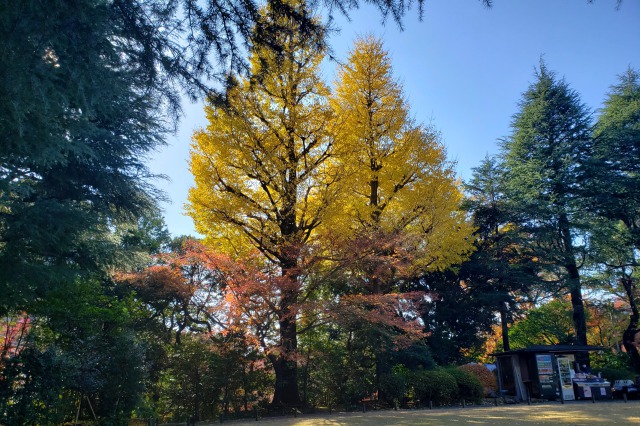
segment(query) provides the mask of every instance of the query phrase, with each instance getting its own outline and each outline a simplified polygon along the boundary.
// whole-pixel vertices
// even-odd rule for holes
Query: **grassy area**
[[[290,417],[282,418],[266,418],[259,421],[230,422],[233,426],[240,425],[257,424],[299,426],[361,425],[374,426],[399,425],[403,426],[460,424],[501,425],[583,425],[640,424],[640,401],[630,401],[626,403],[620,401],[610,401],[593,403],[588,400],[563,404],[557,403],[540,403],[529,406],[525,404],[490,407],[447,408],[411,410],[340,413],[317,415],[302,415],[297,418]]]

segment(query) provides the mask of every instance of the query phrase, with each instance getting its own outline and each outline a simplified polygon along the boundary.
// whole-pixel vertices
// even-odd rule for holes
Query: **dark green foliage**
[[[619,79],[618,84],[612,86],[600,115],[595,129],[592,150],[592,155],[582,168],[582,202],[586,209],[599,217],[599,226],[593,237],[597,252],[592,256],[594,263],[606,265],[604,272],[625,297],[631,311],[627,328],[623,335],[623,344],[630,358],[633,370],[640,373],[640,355],[634,340],[639,328],[640,316],[637,304],[636,282],[637,250],[640,246],[640,174],[640,73],[630,68]]]
[[[335,407],[345,401],[342,393],[346,384],[345,375],[348,371],[344,364],[349,360],[343,341],[344,334],[335,327],[317,327],[312,329],[300,338],[300,351],[304,354],[301,371],[301,386],[302,400],[304,404],[314,407],[318,406]]]
[[[592,371],[599,371],[604,368],[606,368],[627,371],[632,371],[630,360],[628,354],[620,351],[616,352],[607,350],[605,351],[599,352],[592,354],[590,358]]]
[[[380,377],[380,391],[389,403],[393,404],[398,403],[403,400],[408,390],[409,384],[409,370],[401,365],[393,368],[391,372]]]
[[[374,347],[375,339],[367,340],[363,330],[349,332],[335,325],[313,328],[301,337],[300,352],[302,401],[308,406],[335,407],[341,406],[347,409],[357,407],[363,398],[370,398],[377,392],[380,401],[391,406],[397,401],[402,404],[404,395],[409,392],[411,372],[418,369],[430,369],[435,367],[429,348],[424,342],[417,342],[407,347],[394,347],[392,342],[388,341],[379,348]]]
[[[599,374],[600,372],[600,376],[606,379],[612,383],[616,380],[634,380],[636,375],[635,373],[630,370],[624,369],[619,369],[607,367],[598,368],[592,369],[592,373]]]
[[[195,339],[184,339],[181,345],[172,350],[166,367],[163,372],[164,391],[158,408],[165,417],[169,415],[172,420],[179,421],[193,416],[194,420],[212,419],[217,417],[221,407],[216,402],[220,400],[223,390],[220,385],[222,380],[225,376],[219,367],[222,361],[219,355],[213,351],[207,341],[203,339],[193,338]]]
[[[514,115],[512,122],[512,135],[503,143],[503,154],[506,180],[505,193],[509,201],[512,220],[529,238],[528,246],[547,270],[546,275],[556,288],[566,289],[570,293],[573,309],[573,319],[576,332],[576,343],[586,344],[586,324],[579,268],[584,249],[579,239],[590,226],[578,203],[580,180],[578,166],[584,163],[589,152],[591,137],[591,114],[587,107],[582,104],[578,94],[570,88],[566,82],[558,79],[542,62],[536,74],[536,80],[522,96],[519,112]]]
[[[135,333],[133,314],[137,309],[130,299],[121,299],[113,295],[106,284],[88,280],[68,283],[53,290],[46,301],[34,309],[38,316],[33,321],[26,349],[6,362],[7,368],[1,370],[0,405],[7,409],[0,411],[3,424],[25,424],[60,423],[76,412],[68,407],[77,407],[80,400],[85,405],[81,414],[83,418],[93,418],[92,408],[98,418],[118,424],[125,423],[142,397],[146,372],[145,358],[146,346]]]
[[[432,273],[421,278],[416,284],[416,288],[424,290],[434,295],[433,300],[425,304],[422,310],[422,319],[425,325],[425,331],[430,334],[426,341],[434,360],[441,365],[466,362],[465,356],[481,348],[483,341],[483,334],[489,332],[491,326],[495,321],[495,305],[491,300],[494,296],[490,285],[478,286],[469,286],[461,280],[461,275],[450,271],[440,273]]]
[[[69,383],[68,370],[69,362],[59,349],[50,346],[43,352],[35,348],[29,347],[18,356],[6,361],[0,374],[0,419],[5,426],[36,424],[61,424],[73,410],[74,403],[73,398],[60,398],[65,383]]]
[[[217,387],[221,392],[221,398],[220,411],[228,414],[231,410],[236,413],[249,413],[253,406],[265,406],[269,401],[268,396],[273,386],[274,378],[272,372],[264,366],[267,362],[266,357],[253,346],[249,344],[243,335],[219,335],[212,338],[210,344],[211,350],[217,353],[220,360],[215,371],[210,371],[211,379],[215,381]]]
[[[128,252],[140,252],[148,255],[155,255],[167,250],[172,243],[171,236],[167,228],[163,218],[158,211],[153,211],[138,218],[137,223],[124,227],[121,231],[121,244],[124,250]]]
[[[640,106],[640,72],[630,68],[620,76],[617,84],[612,86],[596,123],[591,157],[582,170],[582,177],[585,183],[583,197],[585,205],[591,210],[599,215],[608,219],[621,221],[634,233],[636,246],[639,245],[640,238],[637,215],[640,204],[640,197],[638,189],[640,185]]]
[[[454,377],[458,387],[458,393],[456,397],[476,403],[480,403],[483,397],[484,391],[483,385],[477,377],[469,372],[457,367],[451,367],[446,369],[447,373]]]
[[[512,222],[514,215],[505,193],[506,187],[504,168],[497,158],[486,157],[479,167],[473,169],[472,179],[465,183],[465,190],[468,196],[463,207],[472,214],[473,222],[476,227],[476,250],[467,262],[462,265],[458,274],[468,288],[478,294],[488,310],[500,313],[504,349],[510,350],[507,329],[514,313],[518,312],[519,308],[518,302],[536,285],[541,282],[537,274],[540,268],[536,263],[533,251],[527,247],[528,235]]]
[[[5,312],[12,308],[29,310],[31,301],[47,296],[48,292],[76,277],[100,271],[113,262],[117,248],[110,234],[115,226],[152,208],[155,204],[148,182],[150,176],[146,164],[146,156],[163,142],[164,124],[159,116],[162,100],[147,85],[145,73],[124,54],[132,37],[119,20],[113,3],[98,1],[57,1],[46,3],[2,1],[0,25],[0,67],[4,70],[0,88],[0,287],[0,311]]]
[[[407,347],[398,348],[390,352],[388,359],[388,364],[396,368],[397,365],[401,365],[410,370],[425,369],[431,369],[435,368],[436,364],[433,358],[430,347],[424,342],[416,342]]]
[[[444,405],[449,404],[455,400],[458,394],[458,387],[456,379],[445,369],[440,368],[435,370],[420,370],[415,372],[412,379],[415,398],[420,401],[421,406],[431,402],[440,405]]]
[[[376,380],[375,357],[368,347],[360,341],[350,340],[354,337],[332,328],[327,335],[321,336],[314,336],[315,341],[312,345],[300,348],[304,361],[301,371],[301,384],[302,402],[310,406],[341,406],[348,410],[358,406],[362,399],[371,397],[376,390]],[[304,336],[304,340],[311,336]]]

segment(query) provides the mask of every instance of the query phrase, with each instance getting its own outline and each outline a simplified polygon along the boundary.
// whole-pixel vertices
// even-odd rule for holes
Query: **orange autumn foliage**
[[[178,341],[181,334],[196,326],[203,326],[211,333],[243,335],[250,344],[260,348],[267,354],[280,351],[277,333],[280,299],[288,291],[301,291],[302,283],[281,275],[277,271],[264,266],[258,255],[248,257],[243,261],[235,260],[226,255],[217,253],[197,240],[187,240],[179,251],[156,256],[156,264],[142,271],[117,275],[119,283],[133,288],[141,299],[153,307],[155,312],[164,312],[165,323]],[[369,294],[348,294],[329,300],[320,301],[307,298],[291,306],[289,315],[296,318],[304,315],[306,328],[319,324],[330,322],[346,326],[361,322],[394,332],[396,342],[401,345],[424,336],[421,325],[417,322],[415,312],[425,294],[418,292],[411,293]]]

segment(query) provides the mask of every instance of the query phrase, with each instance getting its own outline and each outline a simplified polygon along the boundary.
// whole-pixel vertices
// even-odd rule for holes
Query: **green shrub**
[[[631,370],[630,356],[625,352],[614,352],[610,350],[606,350],[604,351],[600,351],[590,354],[591,370],[594,371],[604,368],[608,368],[622,370]]]
[[[479,364],[468,364],[458,367],[462,370],[472,374],[482,383],[483,387],[483,395],[486,396],[490,395],[493,392],[497,392],[498,388],[497,382],[496,375],[490,371],[486,366]]]
[[[477,377],[471,373],[457,367],[450,367],[445,370],[449,374],[455,379],[458,387],[458,393],[457,397],[477,403],[481,402],[483,395],[483,385]]]
[[[413,385],[415,398],[424,404],[430,401],[436,404],[441,405],[449,404],[458,396],[458,387],[456,379],[444,369],[437,369],[428,371],[421,370],[414,373],[413,378]]]
[[[627,379],[634,380],[635,375],[632,371],[624,369],[606,368],[597,368],[592,371],[594,375],[600,373],[601,377],[607,379],[612,385],[615,380],[620,380]]]
[[[388,373],[380,377],[380,386],[381,394],[388,403],[401,402],[407,393],[409,370],[402,365],[395,365],[389,375]]]

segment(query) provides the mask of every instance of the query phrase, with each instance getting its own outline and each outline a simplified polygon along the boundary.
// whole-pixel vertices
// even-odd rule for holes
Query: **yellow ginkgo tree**
[[[298,304],[303,301],[307,289],[302,278],[304,250],[312,244],[316,229],[335,198],[336,167],[331,164],[333,141],[331,126],[334,117],[328,102],[329,89],[320,77],[319,66],[325,54],[323,33],[317,29],[303,28],[274,9],[267,9],[263,17],[274,29],[268,33],[256,35],[251,52],[252,77],[240,80],[228,90],[227,98],[223,105],[207,104],[208,127],[194,134],[190,165],[196,185],[190,190],[188,212],[194,219],[197,231],[206,236],[204,241],[217,250],[243,258],[258,252],[266,266],[279,275],[277,297],[273,302],[278,328],[278,341],[267,354],[274,367],[276,382],[273,403],[277,405],[299,405],[296,361]],[[302,14],[311,14],[305,5],[291,3]]]
[[[357,40],[344,66],[340,68],[331,104],[339,120],[336,138],[336,156],[344,167],[339,215],[334,215],[335,224],[332,229],[343,228],[342,234],[356,238],[371,233],[395,237],[411,255],[411,270],[418,273],[433,270],[441,270],[465,260],[472,248],[471,225],[459,208],[462,197],[452,164],[446,158],[446,154],[437,132],[430,128],[417,123],[412,118],[401,85],[393,78],[391,61],[380,40],[370,36]],[[372,293],[384,291],[384,284],[372,278]]]
[[[266,9],[263,19],[273,30],[257,35],[251,48],[251,76],[231,83],[224,100],[206,105],[208,126],[194,135],[190,166],[196,183],[189,193],[188,212],[210,248],[259,266],[269,279],[255,281],[251,292],[260,293],[274,322],[273,334],[261,343],[276,372],[273,405],[290,406],[299,404],[297,361],[298,334],[319,318],[333,322],[384,324],[387,329],[404,330],[413,336],[422,335],[398,312],[409,300],[404,296],[390,294],[388,275],[379,274],[372,280],[373,271],[424,268],[442,269],[461,260],[469,250],[470,227],[457,210],[460,196],[452,169],[434,132],[411,121],[400,87],[391,78],[390,60],[377,43],[359,41],[333,97],[320,76],[320,65],[325,55],[324,34],[316,28],[302,28],[273,9]],[[364,276],[364,281],[377,283],[378,289],[371,291],[349,284]],[[302,15],[310,13],[304,4],[291,3]],[[379,52],[357,53],[366,47],[378,47]],[[328,282],[342,286],[325,292]],[[344,272],[327,278],[326,270]]]

